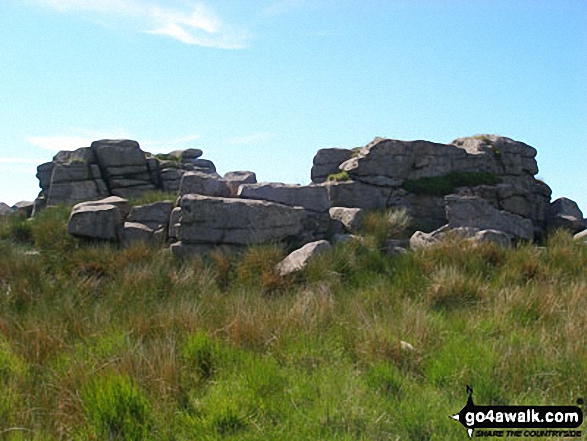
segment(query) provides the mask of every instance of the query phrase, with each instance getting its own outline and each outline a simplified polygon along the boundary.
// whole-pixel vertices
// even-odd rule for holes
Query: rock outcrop
[[[184,255],[217,247],[236,249],[247,245],[268,242],[285,242],[290,249],[325,240],[345,240],[360,230],[365,211],[381,209],[403,209],[424,228],[425,232],[417,232],[410,241],[412,248],[427,246],[452,231],[477,242],[492,241],[506,246],[514,240],[531,240],[549,229],[561,227],[577,232],[585,228],[583,215],[574,202],[563,198],[550,203],[551,189],[534,177],[538,171],[535,148],[521,142],[493,135],[478,135],[444,144],[422,141],[402,141],[379,138],[359,149],[320,149],[314,158],[311,185],[294,185],[279,183],[258,183],[254,172],[236,171],[220,176],[212,162],[201,158],[202,150],[190,149],[152,156],[142,151],[135,140],[103,140],[70,152],[59,152],[51,162],[39,166],[37,175],[42,189],[41,196],[35,203],[35,210],[52,204],[96,200],[100,202],[77,204],[72,212],[69,229],[73,235],[129,243],[141,241],[151,244],[172,243],[171,248],[176,255]],[[162,190],[179,194],[179,207],[168,201],[130,208],[126,199],[123,204],[106,196],[134,197],[153,190]],[[407,242],[386,244],[390,254],[404,252]],[[337,179],[324,182],[332,174],[337,174]]]
[[[355,156],[340,164],[338,169],[347,173],[350,179],[345,182],[330,182],[326,184],[332,206],[357,207],[369,210],[387,208],[406,208],[412,217],[426,220],[432,229],[447,223],[444,196],[453,193],[465,196],[477,196],[488,201],[495,209],[524,217],[532,222],[534,233],[540,233],[545,230],[551,191],[548,186],[533,177],[539,171],[535,160],[536,150],[524,143],[493,135],[479,135],[473,137],[456,139],[451,144],[441,144],[424,141],[405,141],[377,138],[358,152]]]
[[[113,195],[123,197],[137,197],[154,190],[161,190],[169,192],[178,192],[183,174],[190,172],[197,172],[209,174],[215,173],[215,166],[211,161],[200,159],[202,152],[198,149],[192,149],[177,151],[164,155],[152,155],[141,150],[138,142],[131,140],[100,140],[92,143],[90,147],[84,147],[71,151],[59,151],[52,161],[41,165],[37,169],[41,192],[35,203],[35,210],[42,209],[45,205],[69,204],[82,201],[97,200]]]

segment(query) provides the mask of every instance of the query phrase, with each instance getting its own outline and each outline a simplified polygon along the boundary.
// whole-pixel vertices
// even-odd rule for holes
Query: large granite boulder
[[[326,181],[329,175],[336,174],[340,172],[339,166],[344,162],[350,159],[353,155],[353,151],[351,150],[339,148],[326,148],[324,149],[319,149],[313,159],[313,166],[311,170],[311,180],[315,183],[321,183]]]
[[[453,229],[464,227],[475,228],[479,230],[494,230],[501,231],[514,238],[530,240],[534,239],[534,229],[532,223],[529,219],[501,210],[496,209],[483,199],[475,196],[470,197],[466,196],[450,195],[445,197],[447,218],[449,228]]]
[[[103,201],[86,202],[75,205],[71,212],[68,224],[68,232],[74,236],[93,239],[113,241],[118,241],[121,229],[124,222],[124,218],[123,211],[127,208],[123,202],[118,203],[114,200],[110,201],[102,200]]]
[[[231,197],[237,197],[240,185],[245,184],[253,184],[257,183],[256,174],[250,171],[233,171],[227,173],[222,177],[229,189]]]
[[[188,194],[197,194],[216,197],[230,197],[230,190],[226,182],[217,174],[209,174],[197,171],[194,172],[188,172],[184,173],[181,179],[180,190],[179,189],[180,196]]]
[[[547,221],[549,231],[559,228],[565,229],[569,231],[573,234],[577,233],[585,229],[586,227],[582,212],[576,203],[570,199],[562,197],[557,199],[550,204]]]
[[[329,211],[330,219],[336,224],[340,223],[340,228],[334,227],[335,232],[337,230],[345,231],[349,233],[355,233],[362,229],[365,212],[361,208],[332,207]]]
[[[284,241],[301,233],[305,212],[301,207],[292,207],[267,201],[226,198],[205,196],[194,194],[189,194],[182,197],[180,202],[181,212],[181,217],[178,236],[182,243],[193,244],[218,244],[247,245],[267,242]]]
[[[105,180],[112,195],[127,197],[142,196],[145,192],[156,190],[156,185],[145,154],[141,149],[138,142],[131,140],[101,140],[92,142],[91,148],[102,171]]]
[[[4,215],[11,214],[14,212],[10,206],[3,202],[0,202],[0,215]]]
[[[452,230],[448,224],[436,230],[429,233],[420,231],[416,231],[411,237],[409,241],[409,245],[412,250],[416,250],[430,247],[441,242],[451,235],[471,241],[475,244],[492,243],[505,248],[512,247],[512,237],[501,231],[490,229],[480,230],[482,229],[471,227],[459,227]]]
[[[451,144],[463,149],[470,155],[484,157],[487,164],[486,170],[501,175],[511,175],[518,176],[526,174],[531,176],[538,174],[538,167],[535,158],[537,151],[532,147],[522,142],[513,140],[509,138],[495,135],[486,134],[471,137],[459,138],[451,142]]]
[[[276,270],[279,275],[284,276],[303,270],[307,266],[308,262],[315,258],[318,255],[330,249],[331,247],[330,243],[325,240],[315,241],[317,242],[308,243],[301,248],[292,252],[276,266]]]

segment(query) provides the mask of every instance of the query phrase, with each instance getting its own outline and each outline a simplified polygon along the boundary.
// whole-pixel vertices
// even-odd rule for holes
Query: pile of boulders
[[[234,250],[256,243],[281,242],[297,252],[278,269],[283,275],[293,268],[303,268],[305,260],[328,248],[325,244],[344,240],[359,231],[366,211],[378,209],[405,209],[411,217],[429,229],[415,233],[410,242],[409,247],[419,248],[436,242],[451,232],[478,242],[491,241],[507,246],[517,240],[534,240],[549,229],[564,228],[580,235],[587,225],[577,204],[565,198],[550,202],[551,189],[537,178],[536,149],[521,142],[492,135],[480,135],[443,144],[424,141],[402,141],[378,138],[361,149],[322,149],[315,155],[311,184],[258,183],[254,173],[245,171],[233,172],[220,176],[212,162],[200,158],[202,150],[192,149],[154,156],[143,152],[135,140],[102,140],[72,152],[59,152],[51,163],[41,165],[37,171],[42,190],[41,197],[48,204],[84,200],[72,210],[69,231],[76,236],[120,242],[124,245],[137,241],[153,244],[167,243],[174,254],[183,256],[208,250],[220,246]],[[457,175],[476,176],[480,174],[491,177],[491,181],[451,187],[446,194],[412,190],[416,184],[432,178],[443,178]],[[177,193],[177,199],[130,208],[127,198],[157,189]],[[401,252],[409,244],[396,242],[388,245],[392,253]]]
[[[92,143],[90,147],[83,147],[73,151],[60,151],[51,162],[41,164],[37,169],[37,176],[40,183],[41,191],[36,201],[36,206],[38,210],[47,205],[71,204],[76,202],[101,199],[108,196],[131,197],[139,197],[147,192],[158,190],[169,192],[177,192],[184,174],[190,172],[214,174],[217,170],[211,161],[200,158],[202,151],[198,149],[191,149],[176,151],[163,155],[152,155],[141,150],[138,142],[131,140],[100,140]]]
[[[457,139],[450,144],[441,144],[424,141],[402,141],[378,138],[357,152],[347,151],[351,158],[339,164],[337,170],[346,173],[349,179],[345,181],[327,183],[332,206],[360,207],[371,210],[385,208],[406,208],[412,217],[426,220],[432,228],[441,226],[447,223],[445,195],[440,195],[412,192],[406,189],[406,183],[424,178],[441,177],[456,173],[489,174],[499,180],[498,184],[455,188],[454,194],[465,196],[477,196],[485,200],[495,208],[531,220],[535,233],[539,234],[545,230],[550,201],[551,191],[547,185],[534,178],[538,171],[535,149],[521,142],[493,135],[481,135],[473,137]],[[329,148],[317,153],[314,162],[312,176],[321,176],[314,182],[320,182],[325,157],[332,158]],[[334,171],[333,159],[329,159],[330,171]]]

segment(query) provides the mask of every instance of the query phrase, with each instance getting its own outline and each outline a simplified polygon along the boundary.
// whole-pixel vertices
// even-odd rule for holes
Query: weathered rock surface
[[[12,209],[20,213],[26,217],[27,218],[31,217],[33,210],[34,206],[34,202],[30,201],[22,200],[23,201],[16,202],[12,207]]]
[[[489,229],[501,231],[514,238],[517,238],[530,240],[534,238],[534,229],[532,223],[529,219],[501,210],[497,210],[482,198],[474,196],[472,197],[453,195],[445,196],[446,206],[446,210],[449,228],[453,229],[461,227],[477,228],[479,230],[487,230]]]
[[[231,197],[237,197],[240,185],[245,184],[253,184],[257,183],[256,174],[250,171],[233,171],[225,174],[223,177],[224,180],[229,189]]]
[[[409,241],[410,248],[414,250],[429,247],[438,243],[445,239],[449,235],[453,235],[470,241],[477,244],[492,242],[500,246],[508,248],[512,246],[512,237],[503,232],[491,229],[484,230],[472,227],[460,227],[452,229],[446,225],[430,233],[426,233],[418,231],[413,234]]]
[[[126,219],[127,222],[140,223],[154,230],[157,230],[162,228],[167,229],[169,222],[171,212],[173,208],[173,201],[161,201],[145,205],[132,207]]]
[[[0,215],[3,215],[12,214],[13,212],[12,208],[5,203],[4,202],[0,202]]]
[[[306,210],[323,213],[328,211],[330,207],[330,203],[327,190],[324,186],[314,185],[303,186],[278,183],[259,183],[255,184],[244,184],[240,186],[238,196],[244,199],[249,199],[264,200],[279,203],[293,207],[302,207]]]
[[[579,232],[586,228],[585,221],[583,218],[583,214],[577,204],[577,203],[565,197],[557,199],[550,204],[547,221],[549,230],[553,230],[558,228],[562,228],[567,230],[574,234]]]
[[[335,222],[339,222],[342,226],[342,229],[350,233],[355,233],[362,228],[365,211],[359,208],[333,207],[329,211],[330,218]]]
[[[324,239],[316,242],[308,243],[301,248],[295,251],[290,254],[276,266],[276,271],[282,276],[303,270],[307,266],[308,262],[320,254],[330,249],[331,247],[330,243]]]
[[[168,237],[171,239],[177,239],[179,235],[179,231],[181,220],[181,207],[177,207],[172,210],[169,221],[168,232]]]
[[[574,235],[574,240],[580,243],[587,245],[587,230],[584,230]]]
[[[165,229],[162,228],[156,229],[151,228],[146,224],[134,222],[125,222],[120,233],[120,241],[123,246],[128,246],[134,243],[140,242],[152,246],[160,246],[165,242],[166,236]]]
[[[74,208],[79,205],[88,206],[111,205],[116,206],[119,210],[123,218],[127,218],[126,217],[130,211],[131,207],[128,200],[117,196],[112,196],[99,200],[93,201],[89,201],[82,204],[77,204]]]
[[[476,233],[469,239],[475,243],[493,243],[502,247],[507,248],[512,247],[512,241],[510,236],[505,233],[501,231],[493,230],[481,230]]]
[[[337,148],[328,148],[324,149],[320,149],[313,158],[313,166],[311,170],[311,180],[315,183],[321,183],[326,181],[329,175],[336,174],[340,172],[339,166],[344,162],[350,159],[353,154],[352,150]]]
[[[387,207],[392,194],[393,190],[389,188],[373,186],[357,181],[344,181],[342,182],[329,182],[322,184],[327,190],[330,201],[332,207],[362,208],[366,210],[373,210]]]
[[[244,184],[239,187],[238,197],[245,199],[263,200],[278,203],[293,207],[303,207],[306,211],[306,215],[304,219],[303,229],[305,233],[305,237],[299,239],[303,243],[313,241],[319,239],[323,239],[326,235],[330,226],[330,218],[327,211],[330,207],[327,190],[324,186],[318,185],[310,185],[306,186],[296,185],[290,185],[279,183],[259,183],[257,184]]]
[[[305,214],[304,209],[265,201],[212,197],[192,194],[181,197],[181,221],[178,235],[181,242],[189,244],[223,244],[244,245],[275,241],[283,241],[293,236],[300,234]]]
[[[74,206],[69,219],[68,226],[68,232],[74,236],[112,241],[117,241],[119,237],[119,232],[123,224],[123,217],[117,206],[105,203],[103,204],[81,203]]]
[[[216,197],[226,197],[230,196],[230,191],[226,182],[218,174],[208,174],[196,171],[197,172],[185,172],[181,180],[180,189],[180,196],[188,194],[197,194]]]

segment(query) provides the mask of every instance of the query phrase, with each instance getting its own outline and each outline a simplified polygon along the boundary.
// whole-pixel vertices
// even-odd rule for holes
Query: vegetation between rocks
[[[331,174],[327,177],[327,181],[341,182],[348,181],[351,179],[347,172],[346,171],[342,171],[338,173]]]
[[[469,187],[481,185],[495,185],[501,182],[501,178],[491,173],[485,172],[454,172],[442,176],[430,177],[425,177],[413,180],[405,180],[402,185],[402,188],[411,193],[435,196],[444,196],[452,193],[456,188],[468,186]]]
[[[111,244],[88,244],[68,236],[66,229],[68,207],[47,208],[31,221],[11,216],[0,220],[0,439],[159,440],[296,440],[319,439],[346,440],[443,440],[464,438],[463,427],[448,418],[465,404],[465,385],[474,386],[476,404],[573,404],[586,394],[587,360],[584,344],[587,327],[587,247],[575,244],[567,233],[557,232],[547,240],[545,249],[522,243],[510,251],[491,244],[474,245],[454,237],[428,249],[392,256],[381,252],[380,241],[403,234],[404,218],[401,214],[381,213],[366,219],[364,239],[345,242],[315,258],[301,274],[282,279],[272,269],[286,254],[278,245],[253,246],[239,255],[216,253],[179,262],[163,250],[136,245],[122,250]],[[409,342],[415,350],[404,350],[401,341]]]

